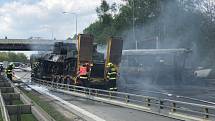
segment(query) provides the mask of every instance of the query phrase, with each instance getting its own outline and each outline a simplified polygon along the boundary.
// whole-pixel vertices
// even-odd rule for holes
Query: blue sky
[[[78,32],[81,33],[84,28],[97,19],[97,14],[96,16],[95,8],[100,4],[101,0],[0,0],[0,38],[6,36],[9,38],[19,38],[40,37],[50,39],[53,33],[55,38],[60,39],[65,39],[70,36],[72,36],[75,32],[75,16],[71,14],[65,15],[61,13],[64,11],[74,12],[78,14]],[[120,3],[121,0],[106,0],[110,3],[116,2]]]

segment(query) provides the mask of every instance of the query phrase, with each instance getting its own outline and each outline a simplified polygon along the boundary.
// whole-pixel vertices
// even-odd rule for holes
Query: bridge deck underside
[[[50,51],[52,50],[54,45],[52,44],[0,44],[0,50],[3,51]]]

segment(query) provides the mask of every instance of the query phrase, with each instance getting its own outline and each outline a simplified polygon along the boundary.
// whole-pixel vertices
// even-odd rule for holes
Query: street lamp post
[[[50,26],[45,25],[41,27],[49,32],[49,30],[51,34],[51,38],[49,39],[54,40],[54,35],[53,28]]]
[[[76,27],[76,39],[77,41],[77,36],[78,32],[77,34],[78,29],[77,31],[78,27],[78,23],[77,18],[78,17],[77,13],[71,12],[61,12],[64,14],[71,14],[75,15]]]
[[[133,8],[132,11],[132,16],[133,20],[132,18],[133,22],[133,41],[135,41],[135,47],[137,50],[138,43],[136,39],[135,32],[135,1],[133,0],[132,3]]]

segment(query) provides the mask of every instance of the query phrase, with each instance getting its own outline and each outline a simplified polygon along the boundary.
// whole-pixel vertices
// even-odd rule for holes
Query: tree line
[[[111,36],[121,36],[125,41],[125,47],[129,49],[131,48],[135,48],[135,44],[134,40],[138,42],[138,48],[155,48],[155,42],[154,40],[158,39],[159,43],[159,48],[186,48],[193,49],[195,57],[194,58],[200,63],[204,65],[215,65],[215,23],[215,2],[208,0],[142,0],[121,0],[125,3],[119,5],[115,3],[110,4],[105,0],[101,0],[101,4],[96,9],[98,19],[84,30],[84,33],[86,33],[94,35],[96,42],[100,44],[105,44],[105,41]]]
[[[127,30],[132,27],[134,19],[135,19],[135,26],[146,23],[151,20],[152,20],[158,16],[159,12],[157,8],[158,0],[122,0],[127,4],[122,5],[118,5],[115,3],[111,4],[113,5],[108,4],[106,0],[102,0],[101,4],[100,6],[96,8],[97,16],[98,14],[98,20],[93,23],[88,27],[84,30],[84,33],[88,33],[94,35],[97,42],[103,44],[107,38],[107,37],[121,35],[123,31]]]
[[[24,53],[20,53],[8,52],[0,52],[0,62],[4,61],[15,62],[24,62],[24,63],[28,61],[27,57]]]

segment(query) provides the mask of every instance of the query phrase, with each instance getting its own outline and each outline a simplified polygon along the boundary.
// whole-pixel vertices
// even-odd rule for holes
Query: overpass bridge
[[[0,39],[0,51],[51,51],[53,48],[54,43],[57,42],[71,42],[71,43],[75,41],[73,40],[56,40],[40,39]]]

